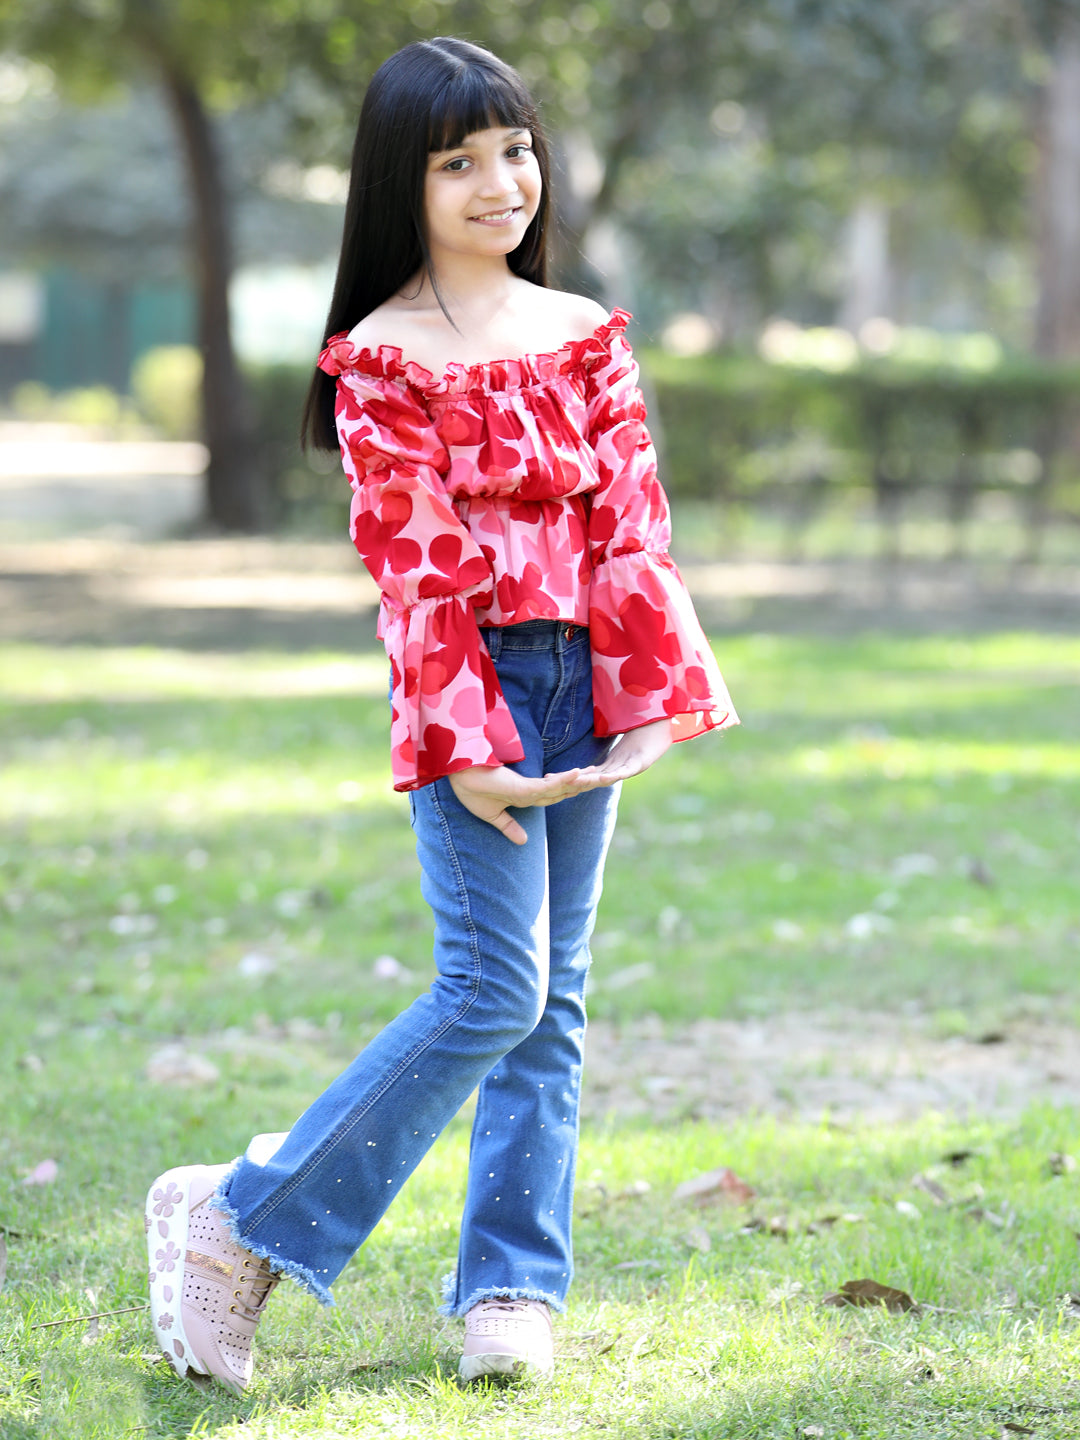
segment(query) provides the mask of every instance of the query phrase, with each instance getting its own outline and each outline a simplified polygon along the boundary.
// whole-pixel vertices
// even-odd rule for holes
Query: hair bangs
[[[537,124],[536,112],[529,96],[515,74],[501,74],[488,66],[463,65],[457,74],[451,77],[432,105],[429,113],[428,146],[430,152],[439,152],[458,148],[469,134],[498,126],[533,130]]]

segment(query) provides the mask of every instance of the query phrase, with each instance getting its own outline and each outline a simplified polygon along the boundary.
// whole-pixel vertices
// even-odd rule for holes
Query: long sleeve
[[[685,740],[706,730],[738,724],[738,719],[688,593],[668,550],[671,532],[668,502],[658,478],[655,452],[647,429],[644,403],[638,385],[638,370],[625,337],[616,334],[607,353],[590,368],[586,389],[590,442],[597,458],[601,486],[593,493],[588,530],[592,570],[589,625],[592,649],[595,725],[598,735],[616,735],[668,716],[676,739]]]
[[[395,789],[408,790],[472,765],[496,765],[524,758],[519,738],[477,623],[474,607],[489,602],[494,584],[490,563],[459,519],[444,489],[449,459],[427,414],[411,392],[397,383],[352,372],[338,375],[337,424],[344,466],[353,491],[349,529],[355,546],[383,594],[379,631],[392,664],[391,764]]]

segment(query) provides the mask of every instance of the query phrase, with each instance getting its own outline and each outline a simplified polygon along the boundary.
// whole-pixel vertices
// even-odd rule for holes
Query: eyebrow
[[[435,154],[449,153],[455,150],[476,148],[476,144],[465,137],[460,144],[447,149],[431,152]],[[530,132],[523,126],[504,130],[503,135],[504,141],[520,135],[526,135]]]

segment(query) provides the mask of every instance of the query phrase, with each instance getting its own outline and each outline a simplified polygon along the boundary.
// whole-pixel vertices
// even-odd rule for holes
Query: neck
[[[440,295],[453,320],[465,322],[494,313],[503,307],[510,294],[516,279],[503,256],[481,257],[454,255],[432,255],[432,268],[438,287],[438,294],[426,273],[417,277],[417,289],[414,303],[423,308],[439,308]],[[408,294],[412,300],[412,286]]]

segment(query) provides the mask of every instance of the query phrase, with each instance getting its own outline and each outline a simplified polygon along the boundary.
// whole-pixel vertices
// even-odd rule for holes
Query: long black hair
[[[339,266],[324,333],[325,338],[352,328],[422,270],[434,282],[424,223],[424,190],[429,154],[458,147],[468,134],[497,125],[530,130],[542,182],[539,207],[517,248],[507,256],[511,271],[535,284],[546,285],[550,166],[547,146],[534,102],[517,72],[486,49],[456,38],[440,37],[409,44],[384,62],[373,77],[362,106],[354,147]],[[301,433],[303,445],[336,452],[335,379],[316,368],[304,408]]]

